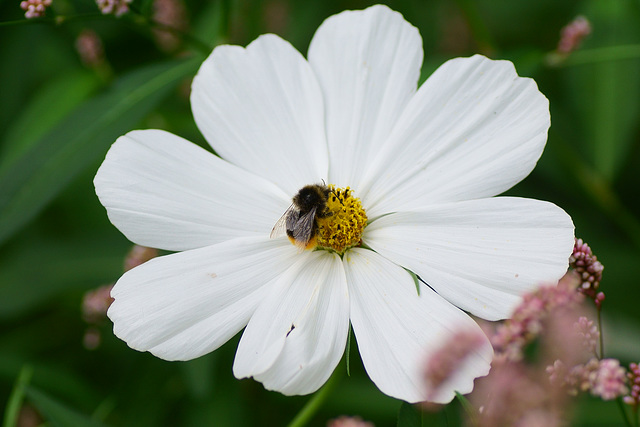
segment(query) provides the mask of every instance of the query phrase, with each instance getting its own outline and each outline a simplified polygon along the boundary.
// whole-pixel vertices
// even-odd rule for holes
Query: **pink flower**
[[[536,291],[525,295],[521,304],[517,306],[511,318],[498,327],[495,334],[491,339],[497,358],[517,361],[522,359],[524,346],[540,334],[543,328],[543,322],[553,310],[562,307],[569,308],[577,306],[583,297],[570,286],[543,286]]]
[[[105,56],[102,42],[96,32],[90,29],[83,29],[78,36],[75,42],[75,47],[83,63],[84,64],[89,67],[96,67],[102,64],[105,60]]]
[[[113,14],[117,17],[121,16],[129,11],[129,5],[133,0],[96,0],[96,3],[102,14]]]
[[[341,416],[331,420],[327,423],[327,427],[374,427],[373,423],[362,420],[359,416]]]
[[[124,271],[128,271],[158,256],[158,250],[156,249],[138,245],[134,245],[130,251],[125,259],[124,266]]]
[[[640,404],[640,366],[634,362],[629,365],[629,372],[627,373],[627,377],[629,381],[630,389],[629,395],[624,397],[624,402],[634,407],[634,410],[636,410]]]
[[[428,359],[425,374],[426,382],[428,385],[429,395],[426,400],[430,401],[439,394],[440,388],[455,377],[460,369],[467,363],[469,363],[469,356],[476,353],[482,348],[485,343],[486,339],[484,335],[477,331],[473,331],[464,330],[456,333]]]
[[[106,318],[107,311],[113,300],[110,295],[113,284],[108,284],[87,292],[83,298],[82,304],[83,318],[89,323],[97,323]]]
[[[519,362],[495,362],[490,375],[477,381],[476,389],[470,397],[471,402],[480,409],[477,425],[479,427],[512,426],[532,427],[541,425],[542,420],[546,420],[546,427],[563,425],[563,412],[566,408],[566,394],[558,392],[562,390],[544,378],[537,369]]]
[[[581,292],[593,299],[595,299],[602,278],[602,274],[604,267],[593,254],[591,248],[581,239],[576,239],[573,252],[570,258],[570,267],[579,275],[581,282],[579,288]]]
[[[547,371],[550,375],[551,382],[565,388],[569,394],[575,395],[580,391],[585,392],[589,391],[592,395],[600,397],[604,400],[612,400],[627,393],[626,379],[627,375],[626,371],[616,359],[607,359],[599,360],[595,357],[590,359],[587,363],[575,365],[568,371],[561,361],[556,361],[553,366],[548,367]]]
[[[627,393],[628,391],[625,380],[626,372],[624,368],[620,366],[619,360],[614,359],[605,359],[600,361],[591,389],[591,394],[601,397],[604,400],[612,400]]]
[[[174,33],[164,28],[168,27],[180,30],[186,30],[188,26],[187,13],[183,0],[155,0],[153,3],[153,20],[162,26],[153,30],[153,34],[157,45],[163,50],[167,52],[175,51],[180,45],[181,41],[179,37]]]
[[[20,7],[25,11],[25,18],[30,19],[44,16],[47,8],[52,4],[52,0],[25,0],[20,3]]]
[[[594,322],[590,320],[585,316],[581,316],[574,324],[574,329],[576,333],[582,340],[582,344],[584,348],[592,354],[596,354],[596,349],[599,341],[600,335],[597,327]]]
[[[561,30],[561,38],[557,48],[558,52],[567,54],[577,49],[584,38],[591,33],[591,26],[589,21],[583,16],[578,16]]]

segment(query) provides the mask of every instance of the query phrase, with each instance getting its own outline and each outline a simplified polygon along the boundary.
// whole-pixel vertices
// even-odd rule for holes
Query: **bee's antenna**
[[[330,192],[334,194],[334,195],[338,200],[341,204],[343,207],[344,205],[344,204],[337,193],[336,194],[335,190],[331,189]],[[326,187],[326,183],[325,183],[324,179],[321,179],[321,182],[322,180],[324,186]]]
[[[335,192],[336,191],[332,189],[332,190],[329,191],[334,194],[334,195],[341,204],[343,207],[344,205],[344,204],[340,198],[340,196]]]

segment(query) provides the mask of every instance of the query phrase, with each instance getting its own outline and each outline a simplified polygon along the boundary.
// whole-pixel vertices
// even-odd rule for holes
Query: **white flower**
[[[253,377],[269,389],[288,394],[309,394],[324,384],[343,355],[350,321],[367,374],[383,393],[410,402],[422,401],[429,394],[423,374],[425,362],[455,331],[480,329],[464,311],[489,320],[506,318],[524,294],[544,282],[555,282],[565,273],[574,242],[572,220],[563,210],[547,202],[511,197],[494,197],[528,176],[543,151],[550,120],[547,100],[532,80],[518,77],[511,63],[478,56],[447,61],[417,90],[423,52],[418,30],[384,5],[360,11],[347,11],[331,17],[320,26],[311,43],[307,60],[287,42],[274,35],[263,35],[246,47],[218,46],[204,63],[193,81],[191,100],[195,121],[220,158],[170,133],[157,130],[133,131],[115,141],[95,179],[96,191],[112,222],[132,241],[141,245],[182,252],[154,259],[126,273],[111,291],[115,301],[109,311],[115,333],[133,348],[169,360],[189,360],[215,350],[245,327],[233,366],[235,377]],[[362,237],[363,246],[348,249],[342,256],[328,250],[300,251],[285,238],[269,239],[270,231],[301,187],[322,181],[341,187],[349,186],[361,201],[369,221]],[[488,373],[492,352],[488,339],[434,398],[435,402],[449,402],[456,391],[471,392],[474,378]],[[409,269],[423,279],[418,293]]]

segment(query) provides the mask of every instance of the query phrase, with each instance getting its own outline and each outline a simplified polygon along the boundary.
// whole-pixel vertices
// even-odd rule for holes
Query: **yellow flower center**
[[[333,185],[328,186],[330,191],[324,212],[316,217],[317,231],[317,246],[322,249],[329,249],[341,254],[350,248],[359,245],[361,241],[363,231],[367,223],[367,217],[359,198],[353,196],[349,186],[344,189],[337,188]]]

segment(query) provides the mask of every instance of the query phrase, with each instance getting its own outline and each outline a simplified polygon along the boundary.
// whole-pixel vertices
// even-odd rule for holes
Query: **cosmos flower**
[[[196,124],[219,157],[177,136],[160,130],[133,131],[116,140],[95,178],[96,191],[113,224],[135,244],[178,252],[153,259],[123,275],[111,292],[115,301],[108,310],[116,335],[133,348],[169,360],[189,360],[211,352],[243,330],[232,369],[237,378],[253,377],[267,388],[289,395],[312,393],[325,383],[344,354],[350,323],[368,376],[384,394],[408,401],[450,402],[455,392],[471,392],[474,378],[488,374],[493,351],[487,339],[458,368],[458,372],[433,396],[422,375],[425,362],[454,332],[481,330],[466,312],[490,320],[506,318],[525,294],[541,283],[555,282],[565,273],[574,242],[572,220],[563,210],[548,202],[512,197],[495,197],[529,175],[543,151],[550,122],[548,102],[532,80],[518,77],[511,63],[478,56],[448,60],[417,90],[423,54],[419,31],[386,6],[375,6],[362,11],[347,11],[329,18],[317,29],[306,58],[279,36],[263,35],[246,47],[218,46],[203,64],[193,82],[191,102]],[[317,211],[308,250],[300,249],[285,236],[270,238],[271,231],[302,187],[323,183],[328,185],[326,205]]]

